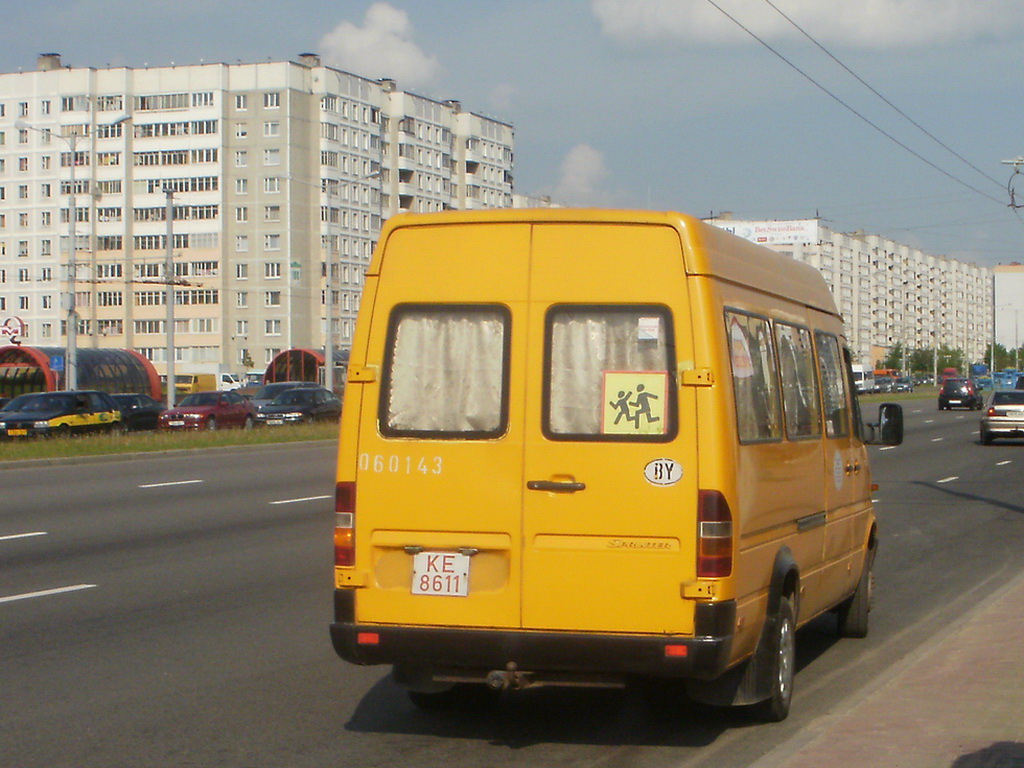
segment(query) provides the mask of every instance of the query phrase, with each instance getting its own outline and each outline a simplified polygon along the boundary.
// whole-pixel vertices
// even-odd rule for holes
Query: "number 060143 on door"
[[[413,557],[412,594],[423,595],[454,596],[468,596],[470,556],[452,552],[418,552]]]

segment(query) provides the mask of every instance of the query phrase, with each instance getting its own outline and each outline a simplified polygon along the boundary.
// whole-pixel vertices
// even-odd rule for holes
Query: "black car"
[[[944,410],[954,408],[963,408],[971,410],[981,410],[983,399],[978,386],[971,379],[957,378],[951,378],[944,381],[938,395],[938,410]]]
[[[112,398],[118,406],[123,420],[130,431],[147,430],[156,430],[159,416],[167,408],[164,404],[147,395],[141,394],[112,394]]]
[[[282,392],[270,403],[262,406],[256,416],[257,424],[273,426],[314,421],[336,421],[340,418],[341,406],[339,398],[333,393],[325,388],[296,388]]]
[[[62,391],[29,393],[15,398],[0,412],[0,437],[17,438],[40,436],[62,436],[101,431],[110,432],[125,432],[126,427],[118,407],[109,394],[98,391]]]
[[[275,382],[267,384],[261,387],[251,399],[257,410],[270,403],[280,394],[291,389],[302,388],[319,388],[319,383],[311,381],[285,381],[283,382]]]

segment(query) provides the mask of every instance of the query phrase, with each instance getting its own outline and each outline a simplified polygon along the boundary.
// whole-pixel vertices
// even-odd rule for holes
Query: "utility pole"
[[[175,274],[173,258],[173,200],[174,190],[168,186],[163,189],[166,197],[166,245],[165,266],[166,338],[167,349],[166,356],[167,409],[175,408],[176,388],[174,336],[174,296]]]

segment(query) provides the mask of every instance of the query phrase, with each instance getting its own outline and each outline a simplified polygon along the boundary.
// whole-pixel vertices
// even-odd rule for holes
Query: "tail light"
[[[728,503],[721,491],[709,490],[698,490],[698,538],[697,577],[704,578],[724,577],[731,575],[733,551],[733,528],[731,511]]]
[[[987,410],[986,415],[990,417],[998,415],[997,414],[996,409],[993,407],[989,407]]]
[[[355,504],[355,483],[346,482],[336,484],[335,503],[335,510],[336,516],[334,533],[335,565],[340,566],[355,566],[355,533],[354,526]]]

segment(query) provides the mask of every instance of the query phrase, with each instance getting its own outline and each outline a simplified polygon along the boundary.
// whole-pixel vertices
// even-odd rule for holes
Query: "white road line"
[[[933,442],[939,442],[944,440],[945,439],[940,437],[938,438],[934,438],[930,441]]]
[[[37,532],[33,532],[17,534],[4,535],[0,535],[0,541],[12,540],[46,535],[49,532],[39,531]]]
[[[879,449],[881,451],[886,451],[893,450],[897,447],[895,446],[886,446]]]
[[[186,485],[193,484],[200,484],[206,481],[203,480],[184,480],[186,481],[181,481],[158,483],[139,485],[138,488],[145,489],[165,487]]]
[[[93,584],[80,584],[70,586],[4,597],[0,597],[0,603],[12,602],[22,600],[48,596],[94,588],[98,585]]]
[[[316,501],[330,499],[331,495],[324,495],[320,496],[307,497],[283,500],[273,501],[269,503],[273,505],[299,503],[309,501]]]
[[[937,484],[942,484],[951,482],[959,479],[959,476],[951,476],[936,481]]]
[[[1007,460],[1003,461],[997,462],[996,466],[1003,466],[1008,465],[1012,463],[1012,460]]]
[[[923,423],[929,424],[934,423],[934,419],[928,419]]]

